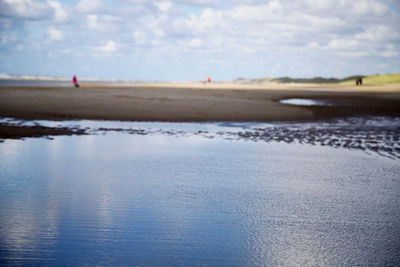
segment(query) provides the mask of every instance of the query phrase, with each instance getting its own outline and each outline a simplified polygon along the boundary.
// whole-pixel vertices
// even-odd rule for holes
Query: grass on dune
[[[396,84],[400,84],[400,76],[399,72],[394,74],[387,74],[379,75],[367,76],[362,79],[363,85],[383,85]],[[355,84],[355,79],[347,79],[342,82],[339,84],[343,84],[350,85]]]
[[[279,83],[304,83],[327,84],[355,85],[357,79],[362,78],[363,85],[381,85],[400,84],[400,73],[395,73],[393,74],[386,74],[369,76],[357,75],[347,77],[342,79],[317,77],[311,78],[292,78],[288,77],[270,78],[249,79],[243,78],[239,78],[234,81],[235,83],[250,84],[258,84],[274,82]]]

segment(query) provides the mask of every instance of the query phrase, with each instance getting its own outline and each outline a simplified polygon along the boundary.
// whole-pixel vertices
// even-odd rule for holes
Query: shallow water
[[[288,98],[290,99],[286,99],[280,100],[280,103],[285,104],[299,106],[330,106],[343,107],[347,107],[354,106],[354,102],[349,101],[345,99],[315,99],[295,98]],[[360,102],[356,104],[360,105]]]
[[[0,118],[0,126],[41,126],[57,128],[68,128],[75,132],[82,132],[90,135],[105,134],[111,132],[121,132],[134,135],[168,135],[177,137],[198,136],[206,138],[220,138],[230,140],[250,140],[256,142],[278,142],[308,144],[363,151],[367,153],[376,153],[382,156],[400,159],[400,117],[374,117],[353,117],[325,121],[305,122],[275,122],[271,123],[249,122],[221,122],[185,123],[155,122],[132,122],[110,121],[77,120],[65,121],[30,120],[26,121],[12,118]]]
[[[14,79],[0,79],[0,87],[12,86],[21,87],[51,87],[55,86],[60,87],[72,87],[72,79],[71,77],[71,81],[61,80],[34,80]]]
[[[325,102],[326,101],[321,101],[310,99],[290,98],[292,99],[285,99],[280,101],[280,103],[285,104],[300,106],[325,106],[330,104]]]
[[[56,137],[52,140],[42,139],[8,140],[0,144],[0,261],[5,264],[88,265],[292,265],[400,265],[400,164],[397,158],[391,159],[375,153],[368,154],[364,151],[296,143],[260,142],[264,139],[241,138],[239,134],[249,132],[254,134],[262,129],[277,129],[279,125],[291,129],[327,129],[342,124],[348,125],[348,121],[340,122],[335,126],[320,124],[261,124],[254,123],[184,124],[102,122],[65,122],[89,128],[96,134]],[[129,134],[132,128],[146,130],[141,134]],[[129,131],[99,130],[99,126],[111,129],[126,129]],[[370,127],[384,127],[375,120]],[[64,122],[45,122],[56,125]]]

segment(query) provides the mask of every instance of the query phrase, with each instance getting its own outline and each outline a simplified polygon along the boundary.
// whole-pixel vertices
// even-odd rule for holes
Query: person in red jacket
[[[78,88],[79,86],[79,84],[78,84],[76,75],[74,75],[72,80],[74,85],[76,85],[74,86]]]

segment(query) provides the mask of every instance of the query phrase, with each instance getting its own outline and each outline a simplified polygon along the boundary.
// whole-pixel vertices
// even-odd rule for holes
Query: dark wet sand
[[[279,121],[302,120],[315,120],[333,117],[353,115],[387,115],[398,116],[400,112],[400,86],[396,87],[379,88],[367,87],[363,90],[359,88],[327,85],[311,85],[318,88],[324,88],[333,91],[310,91],[310,85],[288,85],[272,84],[267,86],[225,85],[218,84],[210,85],[154,84],[129,87],[102,87],[90,86],[82,88],[64,87],[0,87],[0,117],[10,117],[28,119],[85,119],[108,120],[137,121]],[[330,100],[335,100],[340,106],[314,107],[303,107],[280,104],[279,99],[300,98]]]
[[[37,125],[39,126],[27,126],[9,125],[6,123],[0,123],[0,141],[6,139],[22,139],[28,137],[45,137],[52,138],[49,136],[72,135],[82,135],[87,133],[84,129],[80,129],[63,127],[49,127],[43,126]]]

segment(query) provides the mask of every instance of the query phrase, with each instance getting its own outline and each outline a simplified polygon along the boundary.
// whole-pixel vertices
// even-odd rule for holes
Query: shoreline
[[[110,132],[126,134],[136,136],[148,136],[158,135],[180,137],[190,137],[225,140],[237,140],[267,143],[274,142],[292,144],[291,143],[323,146],[361,151],[374,154],[392,159],[400,159],[400,149],[399,136],[400,117],[350,117],[350,118],[326,120],[313,122],[292,122],[250,123],[226,124],[222,122],[208,122],[203,126],[196,123],[175,123],[171,128],[168,122],[156,122],[152,124],[145,122],[124,122],[82,121],[60,121],[56,124],[52,121],[25,121],[8,118],[0,121],[0,144],[11,139],[42,138],[53,140],[56,136],[105,135]]]

